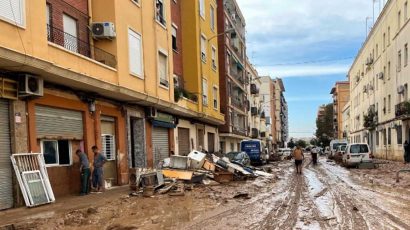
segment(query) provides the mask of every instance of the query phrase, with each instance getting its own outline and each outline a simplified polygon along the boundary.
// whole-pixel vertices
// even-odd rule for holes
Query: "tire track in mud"
[[[359,190],[350,184],[353,182],[349,182],[345,179],[333,172],[329,168],[325,166],[326,167],[318,167],[317,170],[321,176],[317,177],[324,181],[331,188],[332,193],[339,197],[338,199],[341,201],[339,204],[345,203],[351,207],[361,207],[361,211],[356,211],[355,214],[359,213],[361,217],[365,221],[367,229],[384,229],[388,228],[399,229],[410,229],[410,226],[402,221],[401,219],[394,215],[381,208],[370,200],[370,197],[363,196]],[[332,185],[327,181],[335,181]],[[330,175],[335,176],[332,179]],[[358,226],[354,225],[352,226],[355,228]],[[337,166],[330,166],[333,167],[339,167]],[[324,180],[324,177],[328,179]],[[353,215],[356,217],[357,215]],[[337,181],[336,183],[335,178]]]

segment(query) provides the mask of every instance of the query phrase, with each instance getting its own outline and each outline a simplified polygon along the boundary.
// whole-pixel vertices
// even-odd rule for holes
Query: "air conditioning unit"
[[[383,79],[384,78],[384,74],[385,73],[381,72],[376,75],[378,79]]]
[[[358,75],[356,75],[355,80],[357,82],[361,81],[360,80],[360,76]]]
[[[148,118],[156,118],[157,116],[157,109],[153,107],[147,107],[145,111],[147,119]]]
[[[373,64],[373,58],[372,57],[368,57],[366,60],[366,63],[364,63],[368,66],[371,66],[369,65]]]
[[[92,35],[94,39],[112,39],[116,37],[115,27],[113,23],[111,22],[94,22],[96,23],[92,23],[91,28]]]
[[[19,96],[23,97],[28,96],[43,96],[44,87],[44,83],[42,79],[37,76],[32,75],[28,74],[23,74],[19,75]]]
[[[363,85],[363,93],[367,93],[368,92],[368,88],[366,84],[364,87]]]
[[[405,91],[405,87],[402,85],[400,85],[397,89],[397,93],[399,94],[403,94]]]

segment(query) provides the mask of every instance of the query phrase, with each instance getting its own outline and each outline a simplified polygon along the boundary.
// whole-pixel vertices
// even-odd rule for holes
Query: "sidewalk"
[[[99,194],[92,194],[85,196],[68,196],[63,198],[57,199],[55,203],[40,206],[31,208],[23,207],[0,211],[0,228],[16,223],[23,222],[28,220],[33,219],[49,218],[55,215],[79,209],[90,207],[94,207],[103,205],[108,202],[121,198],[123,196],[127,196],[130,192],[128,184],[127,186],[115,187],[111,189],[107,190],[103,193]]]

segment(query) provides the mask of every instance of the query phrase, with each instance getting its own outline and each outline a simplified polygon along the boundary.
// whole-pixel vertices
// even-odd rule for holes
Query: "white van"
[[[331,141],[329,146],[330,150],[330,154],[328,156],[329,159],[335,158],[334,157],[339,146],[343,145],[347,145],[348,144],[347,140],[342,139],[340,140],[333,140]]]
[[[373,160],[373,156],[367,143],[357,143],[355,144],[351,144],[347,145],[345,152],[342,159],[343,165],[350,167],[352,166],[356,166],[362,163],[372,162]]]

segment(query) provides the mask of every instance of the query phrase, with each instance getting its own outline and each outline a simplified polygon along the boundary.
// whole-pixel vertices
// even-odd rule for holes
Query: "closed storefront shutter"
[[[178,141],[179,151],[179,155],[184,156],[188,155],[190,151],[190,144],[189,133],[189,129],[185,128],[178,128]]]
[[[208,131],[208,147],[207,151],[210,153],[214,153],[215,147],[214,149],[215,139],[215,134],[213,133],[209,133]]]
[[[9,116],[9,106],[7,100],[0,99],[0,160],[0,210],[10,208],[13,206],[12,183],[12,169],[10,157],[11,153],[10,137]]]
[[[51,138],[72,139],[76,139],[80,140],[83,139],[83,124],[82,113],[77,111],[56,108],[44,106],[35,106],[36,122],[36,129],[38,138]]]
[[[167,128],[157,127],[153,127],[152,140],[153,149],[154,157],[154,166],[157,166],[160,161],[164,159],[169,157],[169,137],[168,130]]]

